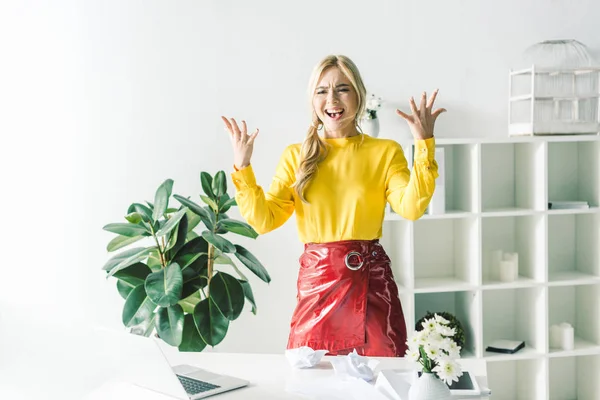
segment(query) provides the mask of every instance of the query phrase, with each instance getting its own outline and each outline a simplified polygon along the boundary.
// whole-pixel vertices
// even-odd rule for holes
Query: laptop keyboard
[[[188,394],[193,395],[211,390],[213,389],[220,388],[220,386],[212,384],[202,381],[194,379],[189,378],[184,376],[177,375],[178,378]]]

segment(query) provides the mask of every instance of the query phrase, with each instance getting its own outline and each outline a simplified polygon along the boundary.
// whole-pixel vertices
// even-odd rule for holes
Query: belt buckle
[[[364,261],[361,253],[354,251],[350,251],[352,252],[347,253],[345,257],[345,264],[347,268],[354,271],[360,269],[363,265]],[[360,265],[359,263],[358,266],[351,265],[350,262],[350,257],[352,257],[353,256],[358,256],[360,261]]]

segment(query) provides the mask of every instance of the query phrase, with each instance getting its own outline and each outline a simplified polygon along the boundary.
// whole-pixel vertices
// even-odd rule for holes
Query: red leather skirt
[[[297,286],[297,305],[292,317],[290,333],[287,348],[290,349],[302,346],[308,346],[316,350],[321,349],[328,350],[330,355],[345,355],[356,349],[358,354],[367,356],[394,357],[403,357],[406,350],[406,327],[397,287],[394,281],[389,258],[378,241],[349,240],[329,243],[305,243],[305,250],[300,259],[300,268]]]

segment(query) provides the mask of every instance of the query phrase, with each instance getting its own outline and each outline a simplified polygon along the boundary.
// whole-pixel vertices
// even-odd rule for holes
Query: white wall
[[[597,28],[600,4],[592,0],[424,1],[245,1],[5,1],[0,4],[0,130],[2,137],[2,275],[0,279],[0,324],[23,319],[35,324],[92,322],[119,328],[122,303],[111,280],[106,282],[100,269],[109,256],[104,249],[112,235],[101,230],[106,223],[120,221],[132,201],[152,200],[156,188],[166,177],[175,179],[175,192],[192,196],[200,192],[199,171],[230,170],[233,155],[219,118],[221,114],[238,117],[261,129],[253,161],[259,182],[267,187],[281,151],[288,143],[301,141],[309,122],[305,90],[312,67],[327,53],[348,54],[360,68],[369,90],[387,101],[381,113],[382,136],[399,138],[408,133],[403,121],[394,115],[394,107],[406,107],[409,96],[440,87],[439,104],[450,111],[438,120],[437,137],[505,136],[507,128],[507,72],[528,44],[551,38],[576,38],[594,49],[600,48]],[[302,250],[293,219],[281,229],[253,241],[243,241],[267,267],[273,279],[269,286],[254,278],[253,285],[259,309],[257,317],[247,312],[233,324],[218,351],[282,352],[286,344],[289,320],[294,306],[297,259]]]

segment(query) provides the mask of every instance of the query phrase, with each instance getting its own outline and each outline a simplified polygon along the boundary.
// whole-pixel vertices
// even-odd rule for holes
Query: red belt
[[[389,258],[378,241],[349,240],[329,243],[310,243],[305,245],[305,250],[300,259],[300,268],[297,287],[297,305],[292,317],[290,334],[287,349],[306,346],[316,349],[329,350],[329,355],[346,354],[356,349],[359,354],[369,356],[390,356],[403,357],[406,349],[406,328],[397,286],[394,281]]]

